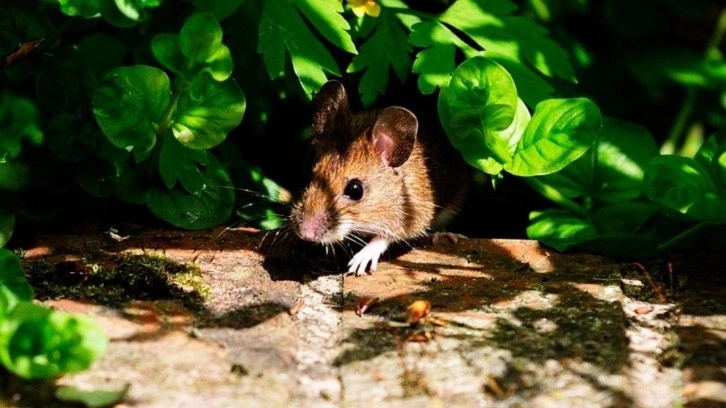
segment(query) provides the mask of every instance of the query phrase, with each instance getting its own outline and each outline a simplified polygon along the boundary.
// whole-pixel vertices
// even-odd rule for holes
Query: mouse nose
[[[330,225],[330,218],[326,212],[320,212],[304,217],[299,224],[299,235],[302,239],[316,242],[321,240],[321,239],[327,231]]]

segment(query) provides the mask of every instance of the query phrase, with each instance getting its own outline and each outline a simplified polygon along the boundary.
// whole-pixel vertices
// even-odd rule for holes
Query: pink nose
[[[300,238],[310,241],[319,241],[325,233],[328,227],[328,216],[324,213],[317,213],[305,217],[300,224],[299,232]]]

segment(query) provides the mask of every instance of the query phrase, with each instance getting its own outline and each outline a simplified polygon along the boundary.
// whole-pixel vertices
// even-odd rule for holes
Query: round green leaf
[[[117,184],[119,181],[119,171],[115,163],[100,159],[95,157],[84,162],[83,165],[78,167],[76,171],[76,180],[81,188],[95,196],[105,198],[111,197],[116,191]]]
[[[151,43],[151,50],[156,59],[166,68],[175,73],[181,73],[184,69],[186,60],[179,47],[179,36],[176,34],[160,34],[153,37]]]
[[[31,179],[30,174],[30,169],[28,165],[18,160],[13,160],[5,162],[0,161],[0,191],[4,190],[11,191],[19,191],[25,187]]]
[[[661,156],[653,159],[648,165],[644,178],[644,186],[646,193],[651,200],[705,222],[720,224],[726,223],[726,198],[720,194],[707,170],[693,159],[677,156]]]
[[[483,57],[473,57],[463,63],[454,71],[445,96],[451,109],[451,121],[448,126],[453,133],[454,138],[483,138],[484,133],[505,130],[513,122],[517,107],[517,95],[513,80],[507,71],[495,62]]]
[[[218,81],[224,81],[231,75],[233,64],[230,51],[222,42],[223,32],[219,23],[212,13],[196,13],[187,19],[178,38],[180,51],[191,63],[204,65],[206,70]]]
[[[0,161],[6,160],[4,159],[17,157],[22,151],[22,143],[26,140],[35,145],[39,145],[43,140],[43,133],[38,124],[40,117],[38,109],[34,102],[23,97],[16,96],[7,91],[0,92],[0,135]]]
[[[4,312],[18,302],[23,301],[30,301],[34,298],[34,293],[33,289],[26,278],[21,264],[17,256],[7,249],[0,248],[0,285],[5,295],[6,304],[1,306],[6,306],[0,312]],[[3,222],[7,224],[11,220],[5,219]],[[7,218],[7,212],[3,217]]]
[[[87,147],[79,140],[80,128],[81,124],[78,117],[70,114],[61,114],[53,118],[48,124],[46,130],[47,143],[50,150],[57,156],[65,161],[76,162],[83,160],[88,156],[89,152]]]
[[[646,165],[654,157],[658,155],[658,148],[653,138],[647,130],[635,124],[611,118],[605,118],[594,148],[560,171],[539,177],[540,181],[559,191],[568,198],[587,196],[606,202],[617,202],[636,198],[643,195],[642,180]]]
[[[124,28],[132,27],[148,19],[148,15],[147,8],[157,8],[160,4],[162,0],[105,0],[100,3],[102,16],[110,23],[116,26]]]
[[[205,150],[190,149],[184,146],[174,137],[169,132],[164,137],[159,156],[159,171],[162,179],[168,188],[173,188],[179,180],[185,190],[193,195],[199,193],[205,188],[206,178],[199,167],[209,164],[209,153]]]
[[[597,236],[597,231],[594,225],[571,213],[566,211],[553,209],[540,212],[532,212],[530,215],[530,224],[527,228],[527,236],[531,239],[535,239],[559,251],[564,251],[578,243]]]
[[[602,125],[602,121],[600,111],[594,103],[584,98],[554,99],[542,101],[537,105],[533,116],[520,140],[513,158],[511,162],[505,165],[505,169],[514,175],[523,176],[533,176],[553,173],[563,168],[584,154],[595,140]]]
[[[601,234],[633,234],[642,229],[643,225],[652,219],[658,212],[660,208],[659,206],[650,202],[643,202],[623,201],[623,202],[611,204],[598,209],[592,215],[593,221]]]
[[[500,173],[503,167],[493,156],[493,154],[481,139],[463,139],[454,137],[450,127],[451,119],[451,108],[446,97],[447,88],[442,88],[438,100],[438,110],[441,123],[451,142],[460,152],[465,161],[474,167],[488,174],[495,175]]]
[[[169,190],[158,188],[150,190],[147,197],[147,204],[150,210],[158,217],[178,227],[188,229],[199,229],[213,227],[226,221],[231,214],[235,199],[233,187],[229,174],[216,158],[210,155],[210,164],[204,169],[203,174],[206,178],[203,189],[196,194],[190,194],[179,186]]]
[[[195,77],[190,90],[181,97],[172,129],[177,140],[187,147],[194,149],[210,149],[223,141],[231,130],[240,124],[245,110],[246,103],[243,93],[232,78],[219,83],[203,72]]]
[[[109,72],[102,80],[94,95],[94,112],[97,122],[104,133],[115,146],[123,148],[138,155],[150,151],[156,143],[156,133],[161,124],[162,117],[169,103],[170,97],[170,84],[169,79],[163,71],[153,67],[141,65],[122,67]]]
[[[0,247],[5,246],[12,236],[15,224],[15,215],[8,211],[4,210],[0,210]]]
[[[516,143],[521,134],[522,123],[527,121],[528,113],[525,106],[519,102],[513,80],[507,71],[494,61],[478,56],[469,59],[460,65],[453,74],[448,87],[443,88],[439,96],[438,107],[440,120],[452,144],[460,151],[467,162],[489,174],[499,174],[503,164],[510,161],[513,150],[511,146]]]
[[[69,16],[81,16],[85,18],[91,18],[97,16],[100,11],[100,0],[59,0],[60,9],[65,14]]]
[[[221,46],[222,37],[223,35],[221,27],[215,17],[210,13],[196,13],[189,17],[184,24],[180,32],[179,41],[180,50],[190,61],[197,62],[204,62],[215,53],[217,47]]]
[[[22,378],[47,378],[80,371],[87,369],[91,363],[103,355],[107,347],[107,338],[100,328],[90,319],[48,309],[30,302],[21,302],[13,308],[0,324],[0,359],[5,367]]]

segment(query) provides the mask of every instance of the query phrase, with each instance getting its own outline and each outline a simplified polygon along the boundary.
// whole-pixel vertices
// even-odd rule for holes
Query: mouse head
[[[353,114],[350,109],[346,92],[341,83],[336,81],[328,81],[313,100],[313,127],[317,156],[313,171],[313,179],[292,210],[292,225],[297,235],[306,240],[324,243],[332,243],[341,241],[352,232],[375,235],[395,235],[400,226],[393,224],[400,223],[395,215],[406,210],[402,206],[403,170],[412,154],[417,140],[418,122],[414,114],[402,107],[390,107],[377,111],[370,111]]]

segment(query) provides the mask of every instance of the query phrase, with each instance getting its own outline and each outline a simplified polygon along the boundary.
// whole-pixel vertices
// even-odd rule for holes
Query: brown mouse
[[[350,259],[348,272],[361,275],[370,267],[370,271],[376,270],[379,259],[391,243],[410,240],[425,235],[430,228],[443,226],[463,205],[467,182],[466,165],[459,154],[446,142],[437,144],[420,132],[418,119],[410,110],[396,106],[354,113],[350,110],[346,91],[340,82],[332,80],[324,85],[313,99],[313,142],[316,148],[316,158],[311,182],[294,206],[290,217],[292,229],[301,239],[327,245],[348,241],[364,243],[363,239],[370,237],[366,245]]]

